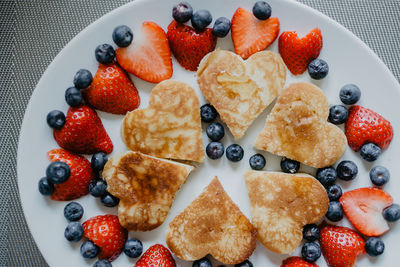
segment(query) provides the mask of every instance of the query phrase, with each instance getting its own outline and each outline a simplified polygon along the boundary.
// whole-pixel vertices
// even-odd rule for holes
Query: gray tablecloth
[[[19,131],[26,105],[35,86],[47,66],[68,41],[89,24],[111,10],[130,1],[126,0],[18,0],[14,1],[0,0],[0,104],[1,126],[0,145],[1,149],[0,158],[0,200],[2,204],[0,211],[0,266],[48,266],[38,250],[27,228],[20,204],[17,187],[16,166],[16,154]],[[400,0],[298,0],[318,10],[319,10],[345,26],[357,35],[375,51],[399,80],[400,76]]]

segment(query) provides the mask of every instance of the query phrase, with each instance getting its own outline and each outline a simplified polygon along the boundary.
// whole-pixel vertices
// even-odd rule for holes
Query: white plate
[[[45,122],[45,117],[50,110],[59,109],[66,112],[68,107],[64,100],[64,90],[72,85],[72,79],[76,71],[81,68],[87,68],[95,74],[97,66],[94,56],[94,48],[101,43],[112,43],[111,34],[115,26],[125,24],[131,27],[134,33],[139,32],[143,21],[154,21],[166,29],[171,20],[171,7],[179,1],[137,0],[111,12],[89,26],[74,38],[59,54],[50,65],[39,82],[27,107],[21,130],[18,152],[18,180],[21,199],[27,222],[40,250],[50,266],[92,266],[94,260],[84,260],[79,253],[80,243],[70,243],[65,240],[63,233],[67,222],[63,215],[63,209],[66,203],[53,201],[40,195],[37,189],[37,182],[42,177],[49,162],[46,157],[46,151],[58,147],[52,136],[52,131]],[[328,62],[330,69],[329,75],[322,81],[312,81],[307,74],[295,77],[288,74],[287,84],[296,81],[309,81],[321,87],[327,95],[330,104],[339,104],[338,91],[345,83],[356,83],[362,90],[362,96],[359,104],[371,108],[384,116],[394,125],[395,137],[391,145],[374,164],[363,162],[357,154],[348,149],[343,158],[355,161],[359,168],[359,176],[352,182],[339,182],[345,190],[371,185],[368,175],[371,166],[380,164],[389,168],[392,178],[385,188],[394,198],[395,202],[400,202],[400,180],[397,176],[400,172],[400,165],[395,155],[399,155],[400,145],[397,133],[400,128],[400,121],[398,117],[398,107],[400,100],[400,86],[387,68],[369,48],[345,28],[317,11],[294,1],[282,0],[269,0],[273,11],[272,15],[281,21],[281,31],[296,30],[301,36],[317,26],[321,29],[324,41],[324,45],[320,57]],[[245,155],[240,163],[231,163],[224,157],[215,161],[206,159],[203,165],[189,176],[187,181],[178,193],[167,218],[163,225],[152,232],[140,233],[131,232],[129,236],[138,238],[144,242],[144,249],[155,243],[165,243],[165,232],[169,222],[193,200],[211,180],[215,175],[219,177],[225,189],[244,214],[250,218],[249,202],[243,176],[244,171],[249,169],[248,158],[256,152],[252,145],[254,139],[264,124],[269,109],[258,117],[248,130],[246,136],[237,142],[244,147]],[[400,248],[399,241],[400,225],[392,225],[390,232],[383,236],[386,247],[384,255],[376,259],[363,256],[357,262],[357,266],[393,266]],[[231,0],[204,0],[200,1],[190,1],[194,10],[209,9],[214,19],[223,16],[230,18],[239,6],[251,10],[254,1],[242,2]],[[114,144],[114,154],[127,150],[119,135],[120,124],[122,117],[98,112]],[[257,248],[250,259],[256,267],[278,265],[288,255],[280,255],[269,252],[259,242]],[[82,221],[99,214],[112,213],[116,214],[116,208],[106,208],[96,199],[89,195],[77,200],[83,205],[85,212]],[[194,73],[183,70],[174,59],[174,78],[188,83],[197,89],[201,104],[206,103],[196,84]],[[147,106],[150,92],[154,85],[133,77],[134,82],[139,91],[142,100],[141,108]],[[279,170],[279,157],[262,152],[267,161],[266,170]],[[135,261],[122,254],[117,260],[113,262],[113,266],[132,266]],[[218,40],[217,48],[232,49],[231,37]],[[232,135],[228,132],[223,140],[225,147],[233,142]],[[191,263],[177,259],[178,266],[191,266]],[[315,170],[302,166],[302,170],[315,175]],[[322,256],[317,263],[321,266],[326,266]],[[269,49],[277,52],[277,41]],[[204,146],[208,143],[207,136],[203,133]],[[339,224],[349,225],[345,218]],[[299,255],[299,249],[292,255]]]

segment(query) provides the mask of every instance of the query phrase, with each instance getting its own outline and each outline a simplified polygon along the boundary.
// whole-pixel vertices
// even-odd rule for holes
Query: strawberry
[[[65,125],[60,130],[54,129],[53,134],[54,137],[59,146],[76,153],[85,154],[92,154],[98,152],[104,152],[108,154],[112,152],[113,148],[113,145],[109,136],[104,128],[100,118],[94,110],[87,106],[82,105],[82,106],[74,108],[75,107],[70,107],[67,113]]]
[[[90,86],[82,91],[85,100],[88,104],[96,109],[115,114],[126,114],[126,112],[136,109],[140,103],[138,92],[126,73],[115,63],[107,65],[100,64]]]
[[[167,38],[165,32],[160,26],[153,22],[143,22],[141,34],[138,38],[127,47],[123,48],[118,48],[116,51],[116,57],[118,62],[123,69],[146,81],[153,83],[157,83],[170,78],[172,76],[173,70],[170,50]]]
[[[83,156],[77,155],[63,149],[54,149],[47,152],[47,154],[51,162],[58,161],[65,162],[70,168],[71,173],[69,178],[66,182],[59,184],[54,185],[55,189],[54,193],[50,197],[51,199],[59,201],[67,201],[71,200],[76,199],[89,193],[89,185],[90,181],[96,177],[95,173],[91,167],[91,163]]]
[[[135,265],[135,267],[175,267],[176,265],[174,260],[170,252],[167,248],[160,244],[157,244],[152,246],[146,251]]]
[[[329,267],[349,267],[354,266],[355,261],[357,256],[365,253],[365,243],[361,236],[358,233],[351,229],[346,227],[334,226],[323,224],[320,230],[320,244],[323,255]]]
[[[280,35],[278,44],[279,48],[279,52],[283,60],[288,68],[292,74],[297,75],[304,73],[307,69],[310,62],[318,57],[323,46],[323,40],[321,32],[317,27],[309,33],[304,37],[300,39],[295,31],[290,31],[284,32]]]
[[[346,215],[349,220],[359,232],[367,236],[379,236],[389,230],[388,224],[382,215],[383,209],[389,206],[393,203],[392,197],[381,189],[372,187],[368,188],[361,188],[346,192],[340,197],[340,202]]]
[[[121,253],[127,238],[128,233],[126,229],[121,226],[119,222],[118,217],[114,215],[100,215],[91,218],[86,221],[82,224],[84,231],[84,236],[90,240],[100,248],[100,252],[98,256],[99,259],[105,259],[111,262],[117,258]]]
[[[199,64],[201,60],[205,55],[214,50],[216,46],[217,38],[212,33],[212,29],[208,28],[202,31],[197,31],[193,28],[173,20],[168,27],[167,37],[172,51],[175,57],[182,67],[188,70],[196,71]]]
[[[373,143],[377,145],[382,149],[386,149],[389,145],[393,137],[393,130],[392,126],[389,121],[388,121],[380,115],[373,111],[367,108],[357,105],[353,105],[349,110],[349,114],[348,119],[345,125],[345,134],[347,138],[348,143],[351,149],[355,151],[359,151],[362,145],[366,143]]]
[[[284,260],[283,261],[281,267],[318,267],[318,265],[310,263],[306,261],[302,258],[297,256],[293,256],[288,258]]]
[[[251,13],[242,8],[238,8],[234,14],[232,19],[232,23],[231,34],[234,46],[235,52],[239,55],[244,59],[248,58],[253,54],[262,50],[266,49],[271,43],[275,41],[279,33],[280,27],[280,23],[278,18],[270,18],[266,20],[259,20]]]

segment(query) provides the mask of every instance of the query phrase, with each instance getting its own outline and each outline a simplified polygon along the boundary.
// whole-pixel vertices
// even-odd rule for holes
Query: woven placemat
[[[1,149],[0,158],[0,200],[2,204],[0,211],[0,266],[26,267],[35,266],[48,266],[38,250],[30,234],[25,222],[18,195],[16,171],[16,155],[19,131],[25,109],[31,94],[43,72],[60,50],[78,33],[89,24],[113,9],[131,1],[127,0],[20,0],[12,1],[0,0],[0,51],[1,55],[0,66],[0,120],[0,145]],[[400,0],[298,0],[329,16],[349,29],[359,37],[373,49],[399,80],[400,76]]]

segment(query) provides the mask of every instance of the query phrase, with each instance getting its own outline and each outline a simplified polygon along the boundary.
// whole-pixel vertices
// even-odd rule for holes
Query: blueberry
[[[191,23],[194,28],[199,31],[201,31],[205,29],[212,21],[212,17],[211,13],[207,10],[200,10],[196,12],[195,12],[192,17],[191,19]]]
[[[70,170],[69,166],[65,163],[60,161],[56,161],[51,163],[50,163],[46,170],[46,175],[50,182],[54,184],[60,184],[68,180],[70,176]]]
[[[93,77],[90,71],[86,69],[81,69],[79,70],[78,70],[73,79],[74,86],[78,89],[82,89],[86,88],[91,84]]]
[[[260,170],[264,168],[266,164],[266,161],[263,155],[259,154],[255,154],[251,156],[249,160],[250,167],[255,170]]]
[[[312,241],[319,240],[320,238],[320,232],[318,226],[315,224],[308,224],[304,226],[303,229],[302,234],[303,232],[303,238],[308,241]]]
[[[205,257],[203,258],[202,258],[198,260],[194,261],[192,267],[212,267],[212,265],[210,261]]]
[[[133,33],[131,29],[128,26],[124,25],[119,25],[114,29],[112,34],[112,38],[116,45],[120,47],[126,47],[130,45],[133,39]]]
[[[218,117],[218,113],[216,110],[213,106],[209,104],[204,104],[206,105],[201,106],[200,111],[201,119],[203,122],[207,122],[207,123],[211,122],[216,119],[217,115]]]
[[[226,36],[229,32],[231,28],[231,23],[229,19],[225,17],[220,17],[215,21],[212,32],[213,34],[214,35],[221,38]]]
[[[102,44],[98,46],[97,46],[95,50],[95,57],[98,62],[106,65],[110,63],[114,60],[116,54],[114,49],[111,45],[107,44]]]
[[[94,263],[93,267],[112,267],[112,265],[109,261],[102,259],[104,260],[99,260]]]
[[[329,112],[328,121],[336,125],[344,123],[347,121],[349,113],[347,108],[345,106],[341,105],[335,105],[331,107],[330,106]]]
[[[183,23],[188,21],[192,18],[193,14],[193,9],[189,3],[187,2],[181,2],[173,7],[172,11],[172,15],[175,20],[180,23]]]
[[[105,181],[101,179],[95,179],[91,181],[89,185],[89,191],[91,195],[95,197],[99,197],[103,196],[106,192],[107,185]]]
[[[233,162],[237,162],[241,160],[243,160],[242,159],[244,155],[244,151],[242,147],[240,145],[236,144],[231,144],[233,145],[228,146],[226,150],[226,156],[228,159],[229,160]]]
[[[377,159],[381,153],[381,148],[378,146],[372,143],[367,143],[363,145],[360,150],[360,154],[363,159],[369,162],[373,162],[373,161],[377,160]]]
[[[301,250],[302,257],[307,261],[310,262],[314,262],[321,257],[321,249],[319,244],[314,242],[305,242]]]
[[[73,242],[77,242],[82,238],[84,231],[81,223],[77,222],[70,222],[67,226],[64,233],[65,238],[69,241]]]
[[[120,200],[116,197],[107,192],[99,198],[101,198],[101,200],[102,204],[107,207],[114,207],[118,205]]]
[[[319,182],[325,187],[335,183],[335,182],[337,178],[337,174],[336,170],[332,167],[327,167],[323,168],[320,168],[317,170],[316,177]]]
[[[245,260],[244,262],[237,264],[234,265],[234,267],[253,267],[253,265],[249,260]]]
[[[90,259],[94,258],[98,255],[99,251],[99,247],[95,245],[91,240],[83,242],[80,248],[80,252],[83,257],[86,258]]]
[[[311,78],[317,80],[323,79],[324,78],[328,75],[329,69],[327,62],[321,59],[315,59],[311,61],[308,66],[308,72]]]
[[[400,219],[400,205],[396,204],[392,204],[392,205],[388,207],[383,210],[383,216],[386,220],[390,222],[394,222]]]
[[[46,121],[47,119],[47,124],[52,128],[57,129],[61,129],[64,125],[66,120],[65,116],[63,112],[58,110],[53,110],[47,114]]]
[[[333,184],[333,185],[328,186],[326,190],[328,195],[329,200],[332,201],[338,201],[342,195],[343,192],[341,186],[337,184]]]
[[[107,155],[103,152],[99,152],[94,154],[93,153],[91,160],[91,167],[95,170],[99,171],[103,170],[104,167],[108,160]]]
[[[217,122],[213,122],[207,127],[206,132],[208,137],[213,141],[217,141],[221,140],[224,136],[225,132],[224,133],[224,128],[221,124]]]
[[[69,87],[65,92],[65,99],[68,105],[72,107],[77,107],[81,105],[83,100],[83,98],[80,90],[75,87]]]
[[[341,203],[338,201],[332,201],[329,203],[328,210],[325,216],[331,221],[333,222],[337,222],[341,220],[343,217],[343,211]]]
[[[271,7],[267,2],[263,1],[259,1],[254,4],[252,11],[255,17],[260,20],[267,20],[271,15],[272,11]]]
[[[297,173],[300,167],[300,163],[297,161],[289,159],[285,157],[284,157],[281,159],[280,166],[283,172],[287,173],[291,173],[292,174]]]
[[[369,175],[371,181],[374,185],[381,186],[387,183],[388,182],[390,178],[390,174],[388,169],[382,166],[375,166],[370,170]]]
[[[76,202],[71,202],[65,206],[64,211],[64,215],[67,220],[72,221],[77,221],[81,219],[83,215],[84,211],[83,207],[78,203]]]
[[[380,255],[384,252],[385,246],[383,242],[380,238],[376,237],[369,237],[365,243],[365,249],[368,255],[375,257]]]
[[[46,177],[44,177],[40,179],[38,183],[38,188],[40,193],[45,196],[49,196],[52,195],[55,189],[53,183]]]
[[[357,86],[353,84],[346,84],[341,88],[339,96],[341,101],[345,104],[348,105],[352,105],[359,101],[359,100],[361,96],[361,91],[358,86]]]
[[[358,169],[357,165],[353,162],[352,161],[345,160],[341,162],[340,162],[336,169],[337,175],[340,179],[347,181],[354,179],[358,173]]]
[[[126,255],[131,258],[136,258],[140,256],[142,254],[143,248],[142,242],[140,240],[133,238],[129,239],[125,242],[125,244],[123,250]]]
[[[212,142],[208,144],[206,148],[206,153],[209,158],[214,160],[222,157],[224,153],[224,147],[222,143],[218,142]]]

